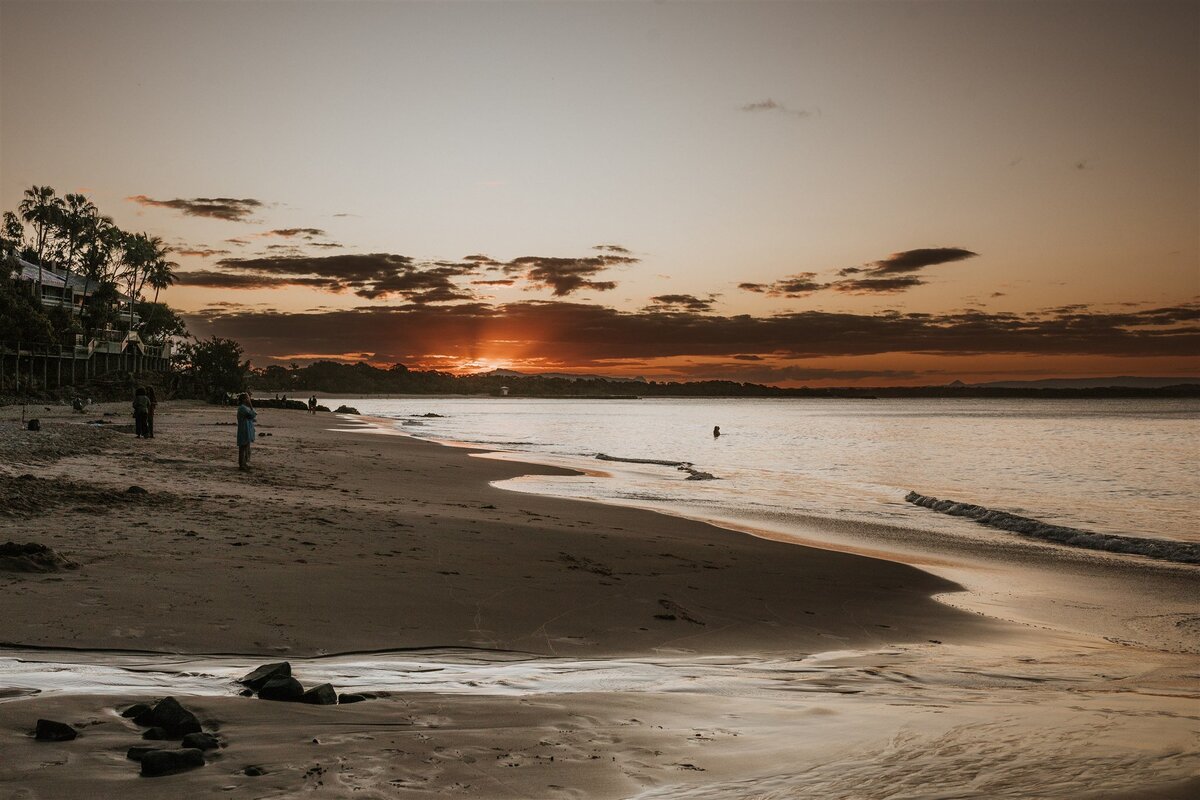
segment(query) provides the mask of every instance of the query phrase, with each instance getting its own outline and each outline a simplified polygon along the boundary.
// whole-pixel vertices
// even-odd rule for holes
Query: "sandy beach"
[[[1050,619],[986,614],[987,603],[955,602],[959,585],[899,560],[781,542],[641,510],[536,496],[493,487],[491,483],[533,473],[568,474],[393,435],[368,420],[270,409],[261,411],[251,473],[237,472],[231,408],[169,402],[159,407],[155,440],[136,440],[120,403],[73,415],[66,408],[31,407],[43,430],[23,431],[18,407],[0,408],[0,541],[44,543],[71,563],[49,572],[26,571],[11,559],[0,572],[0,798],[233,796],[477,797],[1187,797],[1200,788],[1200,717],[1193,621],[1174,623],[1180,645],[1152,647]],[[127,705],[175,695],[222,741],[205,767],[165,778],[143,779],[125,753],[142,731],[118,713]],[[287,659],[299,680],[375,695],[354,705],[311,706],[241,697],[232,679],[264,662]],[[72,742],[39,742],[29,736],[38,718],[61,720],[82,731]],[[1181,567],[1156,586],[1176,611],[1194,574]]]

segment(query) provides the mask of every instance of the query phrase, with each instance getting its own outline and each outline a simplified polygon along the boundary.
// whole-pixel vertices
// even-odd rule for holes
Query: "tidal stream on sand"
[[[985,645],[949,645],[933,642],[863,651],[833,651],[797,657],[705,657],[675,653],[646,658],[578,659],[533,657],[520,653],[450,649],[350,654],[288,659],[305,685],[331,681],[339,690],[372,694],[371,707],[422,694],[463,695],[614,697],[642,697],[648,708],[663,702],[721,711],[705,741],[731,736],[778,738],[769,746],[821,751],[822,759],[799,766],[787,764],[750,780],[648,790],[644,796],[656,797],[791,796],[801,786],[809,797],[1021,797],[1038,785],[1047,797],[1083,796],[1088,791],[1136,792],[1150,774],[1159,782],[1185,781],[1200,771],[1200,710],[1187,655],[1160,654],[1133,671],[1124,648],[1077,639],[1050,641],[1045,636],[1020,634]],[[270,658],[19,649],[0,650],[0,700],[55,695],[111,696],[114,709],[124,700],[165,696],[231,697],[241,688],[233,681]]]

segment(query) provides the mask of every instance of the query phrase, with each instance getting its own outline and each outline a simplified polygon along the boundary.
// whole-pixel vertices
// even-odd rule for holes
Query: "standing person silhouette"
[[[255,441],[256,435],[255,428],[256,412],[253,407],[251,399],[248,393],[241,393],[238,398],[237,419],[238,469],[245,471],[249,469],[251,443]]]
[[[314,395],[309,398],[308,403],[308,408],[311,416],[316,414],[318,402],[316,397]]]
[[[151,404],[145,388],[138,387],[135,392],[133,403],[133,414],[135,421],[135,431],[137,438],[148,438],[150,435],[148,418],[150,413]]]
[[[146,395],[149,401],[149,409],[147,417],[147,422],[146,426],[148,438],[154,438],[154,424],[157,402],[155,392],[153,387],[147,385],[146,390]]]
[[[720,436],[721,435],[720,428],[719,426],[714,426],[713,431],[713,437],[716,438]]]

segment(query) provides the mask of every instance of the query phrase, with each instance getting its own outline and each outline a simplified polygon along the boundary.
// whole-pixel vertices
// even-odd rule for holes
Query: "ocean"
[[[983,537],[983,526],[970,519],[940,514],[905,501],[908,492],[976,505],[1084,533],[1183,543],[1190,553],[1200,552],[1200,401],[1189,399],[1138,400],[932,399],[827,400],[807,399],[673,399],[609,400],[407,397],[344,400],[365,415],[389,418],[400,431],[419,438],[478,446],[505,458],[589,470],[579,478],[532,476],[510,482],[520,490],[634,505],[781,532],[811,528],[813,519],[872,522],[963,537]],[[988,529],[987,535],[1016,536]]]

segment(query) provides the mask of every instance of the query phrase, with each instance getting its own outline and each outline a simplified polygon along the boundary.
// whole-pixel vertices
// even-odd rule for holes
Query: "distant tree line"
[[[883,397],[905,398],[968,397],[1014,398],[1019,397],[1063,398],[1096,397],[1200,397],[1200,386],[1193,384],[1152,389],[1123,387],[1055,389],[952,386],[833,388],[789,388],[723,380],[676,382],[611,380],[604,378],[570,378],[539,376],[512,376],[488,374],[456,375],[448,372],[415,370],[398,363],[388,367],[376,367],[365,362],[347,363],[322,360],[303,366],[295,363],[248,370],[245,381],[251,389],[280,393],[316,391],[335,395],[420,394],[500,395],[502,391],[513,397],[600,397],[627,396],[650,397],[752,397],[769,398],[790,397],[872,399]]]

